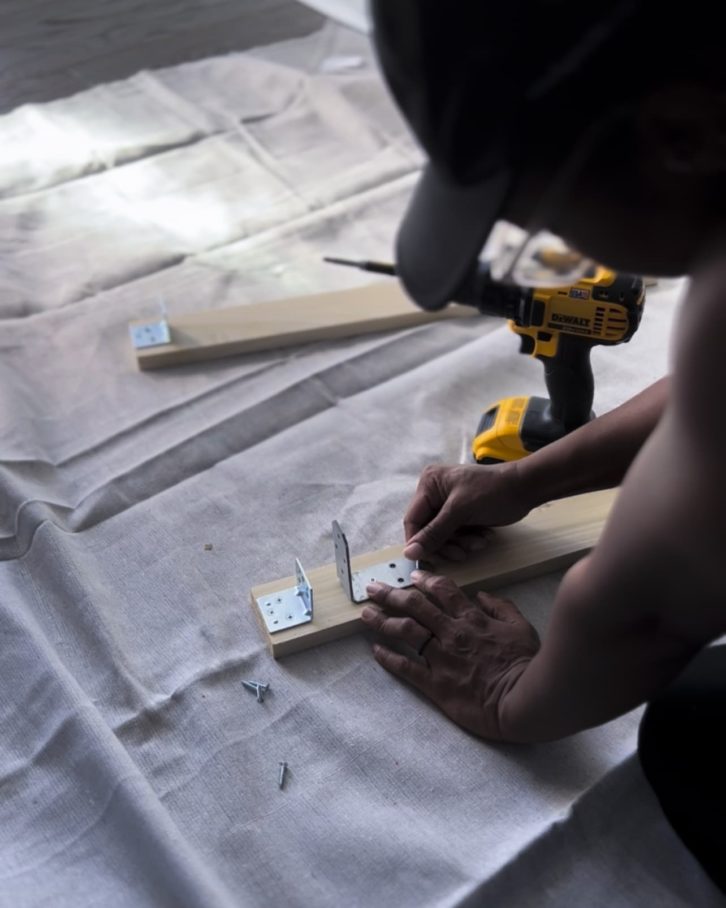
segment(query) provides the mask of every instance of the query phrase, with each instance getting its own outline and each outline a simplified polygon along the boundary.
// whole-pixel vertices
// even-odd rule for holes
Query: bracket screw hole
[[[390,568],[394,569],[396,566],[396,564],[394,563],[390,563],[389,566]]]
[[[398,578],[398,582],[402,584],[405,583],[405,582],[404,578],[400,577]]]

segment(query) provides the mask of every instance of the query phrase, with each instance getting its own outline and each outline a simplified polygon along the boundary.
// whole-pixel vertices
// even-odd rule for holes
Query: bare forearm
[[[627,712],[647,700],[677,675],[701,644],[691,639],[679,639],[663,630],[642,603],[633,603],[632,613],[612,605],[588,576],[590,559],[584,559],[565,578],[555,601],[552,618],[542,647],[504,699],[501,706],[501,725],[505,740],[527,742],[554,740],[603,723]]]
[[[513,740],[544,740],[560,737],[614,718],[650,698],[676,676],[696,652],[726,631],[726,616],[723,609],[722,546],[726,525],[720,500],[715,495],[721,468],[697,453],[680,415],[670,406],[629,471],[596,549],[567,573],[559,589],[543,645],[502,701],[504,735]],[[684,477],[683,463],[691,468]]]
[[[669,381],[665,377],[614,410],[596,419],[560,440],[516,463],[519,484],[523,488],[525,496],[535,507],[547,501],[598,489],[614,487],[621,482],[630,465],[657,424],[664,409],[667,398]]]

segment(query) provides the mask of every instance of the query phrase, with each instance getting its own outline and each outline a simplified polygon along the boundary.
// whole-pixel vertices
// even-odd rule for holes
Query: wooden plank
[[[343,338],[381,331],[408,328],[440,320],[473,315],[475,311],[469,307],[453,305],[438,312],[427,312],[419,309],[406,297],[397,281],[390,280],[352,289],[328,292],[174,316],[168,318],[172,342],[167,345],[135,350],[139,369],[145,370],[208,360],[232,355],[286,347],[320,340]],[[131,326],[145,323],[137,320]]]
[[[615,489],[590,493],[550,503],[535,510],[521,523],[496,530],[487,549],[464,563],[442,562],[434,566],[437,571],[450,577],[465,590],[491,589],[569,566],[589,551],[597,542],[616,494]],[[288,577],[254,587],[251,591],[252,604],[273,656],[278,658],[355,633],[364,628],[358,614],[362,605],[351,603],[342,590],[334,563],[306,571],[314,593],[313,622],[273,634],[267,632],[258,605],[259,598],[295,585],[295,577]],[[401,556],[402,545],[396,545],[352,559],[353,570]]]

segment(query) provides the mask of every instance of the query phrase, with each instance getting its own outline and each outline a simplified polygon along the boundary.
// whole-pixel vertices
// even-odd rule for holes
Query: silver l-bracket
[[[157,320],[137,325],[129,326],[130,335],[133,347],[137,349],[142,349],[171,344],[171,333],[167,315],[167,310],[164,301],[159,299],[159,316]]]
[[[402,557],[370,566],[360,571],[352,572],[349,547],[346,537],[338,522],[333,520],[332,529],[337,573],[341,584],[349,599],[356,604],[368,600],[366,585],[372,582],[382,582],[394,587],[404,588],[413,585],[410,575],[418,566],[418,562]]]
[[[273,634],[279,631],[311,622],[313,617],[313,591],[300,561],[296,557],[295,561],[296,575],[296,586],[280,590],[268,596],[260,597],[258,601],[260,612],[269,633]]]
[[[130,326],[129,330],[133,347],[138,350],[153,347],[166,345],[171,342],[171,336],[168,322],[164,319],[139,325]]]

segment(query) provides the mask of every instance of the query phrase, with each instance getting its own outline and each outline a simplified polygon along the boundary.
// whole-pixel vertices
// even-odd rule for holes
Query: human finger
[[[420,590],[438,606],[444,613],[453,617],[457,617],[463,614],[471,608],[471,603],[459,587],[450,579],[441,575],[422,570],[416,570],[411,573],[411,578],[414,582],[416,589]]]
[[[440,482],[441,466],[432,464],[425,467],[421,472],[414,495],[411,500],[404,516],[404,529],[406,541],[408,540],[432,519],[446,499],[447,495]]]
[[[367,593],[371,600],[387,612],[399,617],[411,617],[428,630],[435,633],[439,631],[446,617],[440,609],[420,591],[414,588],[399,589],[383,583],[375,582],[366,587]]]
[[[397,640],[418,651],[422,648],[424,644],[429,642],[432,636],[432,632],[410,616],[400,617],[387,615],[381,609],[366,605],[361,612],[361,619],[367,627],[391,639]]]
[[[399,678],[407,681],[424,693],[429,692],[430,682],[430,670],[425,663],[410,658],[400,653],[396,652],[381,644],[374,644],[373,649],[374,658],[388,671]]]
[[[428,555],[436,554],[454,535],[461,525],[462,521],[460,511],[448,498],[426,524],[410,537],[404,548],[405,557],[415,560],[423,559]]]
[[[461,562],[465,561],[467,557],[467,552],[460,546],[452,542],[444,545],[437,554],[437,558],[441,558],[448,561]]]
[[[489,544],[491,536],[493,531],[487,527],[475,527],[471,526],[462,531],[455,534],[452,540],[452,544],[454,544],[464,551],[467,555],[484,550]]]
[[[455,532],[449,541],[444,544],[438,552],[437,556],[451,561],[460,562],[465,560],[474,554],[486,548],[492,531],[488,528],[483,527],[479,528],[471,527],[465,531]]]

